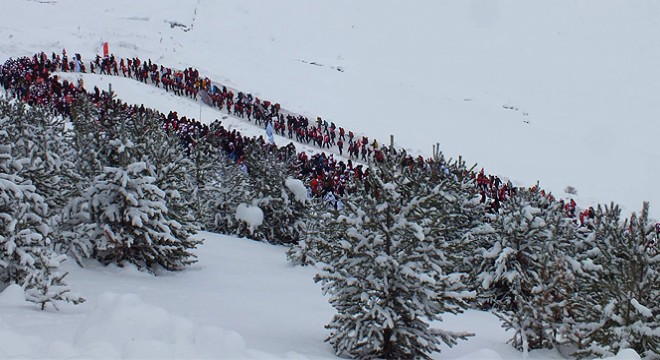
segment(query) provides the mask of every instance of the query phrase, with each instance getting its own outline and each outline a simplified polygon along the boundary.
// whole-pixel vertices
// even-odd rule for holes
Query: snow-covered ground
[[[23,301],[21,290],[11,287],[0,294],[0,358],[215,358],[289,358],[334,358],[332,347],[323,341],[328,334],[324,327],[335,313],[312,279],[316,271],[312,268],[293,267],[286,261],[285,248],[216,234],[202,233],[205,243],[198,251],[199,263],[182,273],[163,273],[155,277],[131,268],[104,267],[92,262],[82,269],[70,262],[64,268],[71,272],[67,280],[88,299],[83,305],[66,305],[58,312],[54,310],[40,311],[34,304]],[[521,358],[521,354],[507,344],[508,334],[501,329],[497,317],[484,312],[470,311],[463,315],[449,317],[438,325],[446,329],[476,332],[476,337],[434,356],[445,359],[503,358],[510,359]],[[550,359],[559,357],[557,352],[538,351],[531,354],[534,359]]]
[[[642,200],[651,200],[651,213],[660,218],[660,203],[657,135],[660,131],[660,104],[655,97],[660,91],[660,2],[653,0],[502,0],[406,1],[376,0],[148,1],[4,0],[0,12],[0,60],[45,51],[81,53],[87,63],[106,40],[117,56],[148,58],[171,67],[197,67],[202,75],[282,104],[284,108],[313,117],[320,116],[386,143],[393,133],[399,146],[428,156],[437,141],[447,156],[460,156],[520,185],[529,186],[537,182],[561,198],[568,184],[579,191],[578,204],[584,207],[599,202],[617,201],[629,211],[639,210]],[[0,295],[0,358],[164,358],[203,358],[334,357],[331,347],[323,341],[333,310],[312,281],[313,269],[294,268],[286,263],[283,248],[211,234],[201,234],[207,241],[198,251],[200,264],[183,272],[152,277],[132,269],[105,268],[91,263],[83,270],[69,262],[69,284],[89,300],[80,306],[40,312],[11,287]],[[521,354],[505,343],[508,337],[493,315],[475,311],[445,320],[444,328],[476,332],[477,337],[434,356],[438,358],[521,358]],[[106,87],[110,81],[121,99],[199,119],[199,104],[126,79],[88,75],[84,83]],[[262,130],[203,106],[200,116],[205,123],[217,118],[247,134],[264,134]],[[531,358],[558,358],[559,353],[536,351]]]
[[[294,267],[286,259],[285,248],[239,238],[201,232],[204,243],[195,253],[200,257],[197,264],[180,273],[161,273],[154,277],[131,267],[121,268],[90,262],[83,269],[71,262],[65,263],[64,270],[69,271],[68,282],[86,298],[86,302],[78,306],[64,304],[59,312],[50,308],[44,311],[25,301],[20,287],[13,285],[0,294],[0,359],[91,359],[121,358],[126,359],[270,359],[274,358],[299,359],[334,358],[333,348],[322,340],[329,334],[324,328],[335,312],[312,279],[316,269],[309,267]],[[473,332],[476,336],[433,355],[438,359],[522,359],[522,354],[506,343],[511,334],[503,330],[498,319],[490,313],[472,310],[463,314],[446,316],[444,321],[433,325],[448,330]],[[530,353],[530,359],[556,359],[561,357],[557,351],[537,350]]]
[[[313,269],[294,268],[286,262],[283,248],[246,240],[204,233],[205,244],[199,252],[199,264],[181,273],[165,273],[155,277],[131,268],[104,267],[91,263],[83,270],[70,263],[68,281],[83,292],[88,301],[80,306],[66,306],[60,311],[39,311],[33,304],[25,303],[12,288],[0,294],[0,358],[68,358],[72,357],[123,358],[263,358],[277,357],[295,358],[297,352],[307,357],[332,357],[332,349],[323,343],[325,333],[323,325],[332,315],[332,310],[312,280]]]

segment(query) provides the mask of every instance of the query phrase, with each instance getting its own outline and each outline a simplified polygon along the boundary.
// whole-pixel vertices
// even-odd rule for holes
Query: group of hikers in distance
[[[398,152],[393,146],[381,146],[377,140],[370,141],[367,136],[356,136],[354,132],[318,116],[313,123],[306,117],[284,111],[278,103],[260,99],[239,91],[235,94],[232,90],[200,75],[199,71],[191,67],[183,70],[178,70],[154,63],[151,59],[143,61],[138,58],[117,58],[113,55],[102,57],[98,55],[89,64],[89,72],[116,76],[120,75],[162,88],[166,91],[195,100],[200,96],[203,103],[221,110],[225,109],[229,114],[252,121],[258,126],[271,127],[276,134],[306,145],[315,146],[323,150],[311,156],[304,151],[297,154],[298,176],[305,181],[311,196],[341,198],[346,192],[347,182],[359,181],[369,169],[364,167],[371,161],[382,161]],[[69,58],[64,49],[61,56],[53,52],[50,57],[42,52],[33,56],[7,60],[0,68],[0,83],[7,93],[31,105],[46,106],[57,114],[70,116],[71,107],[77,96],[86,95],[100,108],[101,117],[110,108],[121,108],[130,113],[150,111],[143,106],[129,105],[113,98],[110,94],[95,87],[92,93],[87,92],[82,81],[75,83],[66,80],[61,81],[54,72],[86,72],[86,67],[79,53]],[[179,117],[174,110],[167,115],[159,114],[165,130],[174,132],[180,137],[183,147],[189,152],[200,138],[215,137],[220,150],[240,166],[249,171],[243,163],[246,144],[257,142],[264,146],[273,146],[260,137],[248,137],[235,130],[229,131],[217,119],[209,126],[194,119]],[[476,185],[474,190],[489,211],[498,212],[502,203],[517,190],[509,179],[505,184],[498,176],[486,175],[483,168],[478,173],[472,172],[461,175],[471,177]],[[558,200],[550,193],[540,190],[541,194],[561,203],[566,217],[574,218],[578,226],[588,226],[596,214],[592,206],[578,212],[575,200]],[[413,170],[446,172],[434,158],[414,157],[408,155],[401,164]],[[323,152],[332,149],[339,157]],[[344,158],[344,145],[347,145],[347,158]],[[660,235],[660,222],[655,228]],[[295,148],[292,142],[289,146]]]

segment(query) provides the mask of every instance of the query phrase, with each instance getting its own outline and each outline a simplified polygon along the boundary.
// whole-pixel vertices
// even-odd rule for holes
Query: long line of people
[[[362,165],[353,166],[352,159],[358,159],[361,152],[362,160],[373,159],[381,161],[395,149],[379,146],[376,140],[370,144],[366,136],[356,140],[354,133],[318,118],[313,126],[309,126],[309,119],[287,113],[285,124],[278,104],[272,104],[268,101],[263,102],[239,92],[237,104],[253,104],[249,113],[256,113],[255,121],[260,124],[266,121],[265,110],[278,119],[273,119],[276,133],[296,138],[297,142],[308,143],[313,142],[320,147],[338,146],[340,153],[347,136],[349,144],[349,161],[345,163],[323,153],[308,158],[305,152],[300,153],[298,167],[307,179],[314,195],[323,195],[331,189],[340,197],[344,191],[346,179],[362,178],[363,174]],[[53,53],[50,58],[44,53],[36,54],[31,58],[9,59],[2,68],[2,83],[7,91],[31,104],[48,105],[57,112],[69,115],[70,106],[76,96],[86,92],[82,83],[76,85],[65,81],[61,85],[57,76],[49,76],[54,71],[85,70],[84,66],[75,66],[83,62],[77,53],[72,61],[68,61],[64,50],[63,56]],[[142,62],[138,58],[116,61],[114,56],[103,58],[97,56],[95,61],[90,63],[90,71],[118,75],[119,69],[126,76],[145,82],[149,79],[158,86],[154,72],[159,71],[162,84],[172,82],[176,85],[165,85],[179,94],[194,98],[200,88],[205,91],[213,84],[208,78],[201,79],[197,70],[190,68],[183,71],[177,71],[154,64],[150,61]],[[175,130],[188,148],[193,147],[196,139],[209,133],[208,127],[193,119],[179,118],[175,111],[163,117],[165,130]],[[234,160],[240,163],[247,139],[235,131],[229,132],[219,127],[216,135],[227,139],[219,142],[221,148]],[[233,94],[224,87],[220,90],[216,89],[212,92],[216,106],[226,101],[227,107],[231,107]],[[416,166],[428,169],[433,163],[432,159],[425,159],[420,156],[415,160],[409,155],[404,161],[411,170]],[[104,103],[101,108],[108,107],[109,94],[96,88],[90,98],[97,104]],[[144,106],[140,106],[136,111],[144,111]],[[316,172],[314,177],[308,175]],[[127,109],[133,108],[124,104]]]
[[[366,135],[358,140],[352,131],[347,132],[342,128],[338,128],[338,137],[336,133],[337,128],[334,123],[317,118],[314,126],[309,126],[309,120],[302,116],[287,115],[285,124],[280,120],[274,120],[276,133],[284,135],[286,132],[292,139],[295,133],[296,141],[304,143],[314,142],[320,147],[329,147],[328,143],[337,146],[341,150],[347,135],[349,143],[349,160],[346,164],[322,153],[308,158],[306,153],[300,153],[299,160],[302,177],[316,172],[315,178],[309,178],[309,182],[314,194],[322,194],[330,188],[336,189],[337,196],[343,193],[342,179],[362,177],[362,165],[353,166],[352,159],[357,159],[360,152],[364,161],[368,156],[381,161],[391,152],[395,152],[394,148],[383,147],[379,150],[377,140],[370,144]],[[56,112],[68,115],[72,103],[76,96],[86,93],[82,83],[75,84],[65,81],[61,85],[57,76],[49,76],[52,72],[78,69],[84,71],[84,67],[76,66],[76,63],[82,63],[78,54],[73,58],[77,61],[68,61],[64,50],[63,56],[53,53],[50,58],[44,53],[36,54],[31,58],[10,59],[2,67],[2,83],[7,91],[31,104],[50,106]],[[170,83],[170,74],[174,74],[173,80],[176,85],[170,86],[181,95],[195,97],[197,89],[207,89],[213,83],[207,78],[201,79],[197,70],[190,68],[183,71],[177,71],[154,64],[150,61],[143,62],[137,58],[117,61],[113,56],[102,58],[98,55],[95,61],[90,63],[90,71],[118,75],[119,69],[127,76],[145,82],[149,79],[157,78],[152,74],[160,68],[162,83]],[[194,146],[194,140],[209,133],[208,127],[193,119],[179,118],[175,111],[164,116],[164,129],[176,131],[188,148]],[[228,139],[219,143],[222,149],[235,161],[241,161],[247,137],[243,137],[236,131],[229,132],[220,127],[217,135]],[[278,115],[280,109],[279,104],[271,104],[267,101],[261,102],[257,99],[252,100],[250,95],[238,94],[239,103],[256,104],[257,115],[270,108],[270,115]],[[118,105],[106,103],[110,100],[109,94],[95,87],[91,97],[92,101],[98,104],[102,104],[101,109]],[[433,161],[420,156],[415,160],[410,156],[403,160],[411,170],[416,166],[429,168]],[[226,99],[230,105],[233,94],[224,87],[213,92],[217,99]],[[264,116],[258,116],[254,119],[259,123],[263,122]],[[340,169],[342,174],[336,174],[334,169]],[[144,111],[144,106],[140,106],[137,110]]]
[[[505,184],[498,176],[490,175],[486,175],[483,168],[477,173],[471,172],[467,175],[474,180],[475,186],[475,192],[480,195],[480,202],[485,204],[487,210],[494,212],[498,212],[502,203],[509,197],[513,195],[517,190],[509,179]],[[581,227],[590,227],[592,222],[595,217],[595,211],[592,206],[580,212],[576,216],[577,204],[572,198],[566,201],[563,199],[556,199],[552,193],[547,192],[543,189],[539,189],[537,184],[531,187],[531,191],[538,191],[541,196],[545,197],[551,202],[558,201],[564,216],[572,219]]]
[[[324,197],[330,195],[335,198],[343,196],[355,181],[363,179],[368,169],[361,164],[353,163],[353,159],[381,161],[397,154],[394,147],[380,146],[376,140],[370,143],[366,135],[357,140],[355,134],[318,117],[312,126],[307,118],[289,113],[285,115],[278,104],[260,100],[239,92],[235,102],[233,93],[225,87],[219,88],[208,78],[200,78],[198,70],[191,68],[179,71],[136,58],[116,60],[114,56],[102,58],[98,56],[90,65],[90,71],[114,75],[121,74],[146,83],[150,82],[178,95],[196,98],[201,91],[203,101],[220,108],[224,106],[238,116],[246,116],[260,125],[272,121],[276,133],[306,144],[313,143],[324,149],[335,145],[342,156],[344,141],[348,140],[348,160],[335,159],[333,154],[320,152],[310,156],[305,152],[298,153],[296,164],[298,175],[306,183],[312,196]],[[129,114],[151,111],[143,106],[129,105],[111,97],[110,94],[95,87],[93,93],[87,93],[82,82],[74,84],[50,74],[57,71],[86,71],[79,53],[69,60],[63,50],[62,57],[54,53],[49,57],[43,52],[34,56],[7,60],[0,68],[0,83],[9,94],[32,105],[44,106],[59,114],[70,115],[71,105],[77,96],[86,95],[98,106],[102,117],[110,108],[121,108]],[[256,138],[244,136],[238,131],[225,129],[218,120],[209,126],[171,111],[168,115],[157,113],[163,123],[163,129],[177,134],[187,152],[192,151],[200,139],[212,142],[233,161],[244,167],[243,159],[247,145],[255,142],[263,146],[276,146],[269,144],[261,137]],[[472,172],[461,174],[473,179],[475,184],[474,193],[480,195],[488,210],[498,212],[501,204],[517,190],[510,181],[503,183],[497,176],[486,175],[483,168],[478,173]],[[446,171],[441,164],[429,158],[406,156],[401,165],[411,171]],[[571,198],[568,202],[560,201],[567,217],[578,218],[581,226],[586,226],[596,213],[591,207],[576,215],[577,206]],[[550,193],[540,190],[541,194],[553,201],[557,201]],[[295,152],[295,147],[292,143],[286,146]]]
[[[333,149],[343,156],[345,145],[349,158],[366,162],[378,156],[378,140],[369,141],[367,136],[356,137],[354,132],[335,125],[335,123],[319,117],[312,123],[307,117],[283,111],[279,103],[260,99],[251,94],[238,91],[235,95],[233,90],[212,81],[207,77],[201,77],[197,69],[190,67],[183,70],[177,70],[154,63],[149,59],[145,61],[138,58],[117,58],[113,55],[102,57],[97,55],[94,61],[90,61],[90,72],[127,77],[146,83],[150,83],[167,91],[196,100],[199,95],[204,103],[221,110],[225,109],[229,114],[252,121],[257,125],[265,127],[268,122],[272,123],[275,133],[301,143],[314,145],[324,149]],[[61,71],[70,71],[76,68],[73,63],[61,67]],[[57,54],[53,54],[54,63],[59,63]],[[81,71],[86,70],[82,66]]]
[[[99,110],[101,122],[110,109],[120,109],[128,115],[149,112],[162,120],[164,130],[178,135],[185,150],[189,153],[196,147],[196,141],[202,140],[211,142],[230,159],[245,168],[243,161],[246,147],[253,142],[263,146],[276,146],[266,143],[262,137],[246,137],[236,130],[226,130],[218,119],[209,125],[203,124],[197,120],[178,116],[177,112],[171,111],[166,115],[147,108],[143,105],[130,105],[112,97],[108,92],[102,91],[95,87],[93,91],[88,93],[83,83],[73,84],[65,80],[61,82],[57,75],[51,73],[74,68],[72,64],[65,66],[62,62],[66,58],[55,55],[48,57],[44,52],[33,56],[7,60],[0,68],[0,83],[9,95],[20,99],[31,105],[38,105],[49,109],[56,114],[71,116],[71,107],[77,96],[88,96],[89,100],[95,104]],[[310,157],[304,151],[298,154],[295,166],[301,179],[305,180],[315,196],[325,196],[330,192],[335,196],[343,196],[348,183],[363,178],[363,165],[353,166],[352,162],[335,161],[332,154],[328,157],[324,152]],[[295,147],[292,143],[286,146],[295,152]],[[107,64],[105,68],[104,72],[108,72]],[[318,187],[321,182],[324,186]]]
[[[198,70],[191,67],[181,71],[155,64],[150,60],[142,61],[138,58],[117,60],[113,55],[103,58],[97,55],[94,62],[89,63],[91,71],[106,74],[118,75],[120,69],[122,75],[146,83],[150,80],[157,88],[161,82],[165,90],[196,100],[199,92],[205,104],[222,109],[226,109],[228,114],[254,121],[256,125],[265,126],[270,122],[276,134],[293,139],[300,143],[315,145],[322,149],[336,149],[341,157],[344,153],[344,146],[347,140],[347,152],[349,160],[368,162],[372,160],[382,161],[387,153],[393,151],[393,147],[379,147],[377,139],[370,142],[367,136],[357,137],[352,130],[347,130],[319,117],[312,124],[307,117],[283,111],[279,103],[259,99],[240,91],[235,95],[233,91],[224,86],[213,83],[208,77],[200,78]],[[336,165],[346,174],[338,175],[326,170],[313,179],[308,179],[313,194],[318,195],[326,194],[330,186],[318,187],[316,183],[333,184],[334,194],[341,197],[344,187],[342,179],[353,178],[356,174],[359,179],[362,166],[352,167],[352,161],[345,164],[340,160]],[[416,163],[428,166],[432,163],[432,159],[425,160],[420,156]],[[407,160],[411,165],[416,162],[410,156]],[[301,153],[301,161],[306,161],[306,154]],[[300,168],[310,167],[298,164]],[[321,169],[320,165],[312,168]],[[330,163],[334,162],[330,155]]]
[[[227,113],[253,121],[260,127],[272,122],[276,134],[294,139],[300,143],[316,145],[320,148],[335,149],[340,155],[344,155],[344,146],[347,145],[348,158],[367,162],[374,159],[381,160],[383,155],[379,150],[379,144],[377,140],[370,141],[366,136],[357,137],[352,130],[347,130],[319,117],[312,124],[307,117],[282,111],[279,103],[259,99],[239,91],[236,95],[225,86],[215,84],[207,77],[201,78],[198,70],[190,67],[181,71],[153,63],[150,59],[143,61],[138,58],[117,59],[113,54],[103,58],[98,54],[94,61],[90,61],[90,72],[117,76],[121,73],[125,77],[133,78],[144,83],[151,83],[160,88],[161,83],[166,91],[172,91],[177,95],[190,97],[194,101],[201,92],[202,102],[220,109],[227,108]],[[85,66],[75,66],[83,63],[78,53],[73,60],[67,61],[66,51],[61,55],[53,53],[50,62],[60,71],[85,71]]]

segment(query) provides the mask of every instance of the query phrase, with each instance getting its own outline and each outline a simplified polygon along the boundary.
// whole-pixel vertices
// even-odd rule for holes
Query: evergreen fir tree
[[[316,197],[311,200],[309,206],[303,221],[301,240],[296,244],[287,250],[287,257],[294,265],[313,265],[320,262],[324,263],[328,263],[333,259],[341,255],[342,250],[343,252],[341,237],[347,231],[346,223],[339,220],[340,211],[323,199]]]
[[[203,142],[197,142],[197,146],[193,150],[191,156],[191,174],[187,175],[191,190],[190,195],[191,207],[199,224],[206,230],[213,228],[215,224],[215,215],[214,210],[210,209],[209,202],[213,196],[215,191],[219,190],[217,184],[218,174],[221,161],[216,149],[209,143]]]
[[[479,263],[476,256],[478,248],[483,247],[490,237],[489,233],[492,229],[483,226],[486,212],[484,204],[479,202],[479,197],[474,195],[472,191],[475,187],[473,179],[457,175],[470,172],[460,158],[458,161],[443,161],[436,164],[436,169],[429,173],[418,171],[409,175],[412,183],[427,186],[434,186],[434,184],[441,184],[441,192],[433,207],[417,209],[417,217],[423,220],[436,236],[436,245],[441,247],[453,266],[452,272],[466,274],[464,281],[472,292],[476,289],[474,271]]]
[[[338,355],[349,355],[356,358],[426,358],[444,342],[450,346],[470,335],[466,333],[454,333],[430,328],[428,321],[441,320],[440,314],[461,312],[471,294],[465,293],[462,274],[450,273],[453,266],[445,255],[442,247],[437,245],[441,240],[426,221],[428,213],[438,209],[435,205],[451,197],[443,193],[443,184],[431,188],[422,182],[414,182],[404,175],[397,160],[373,164],[365,180],[366,188],[345,199],[345,213],[336,220],[344,223],[345,229],[338,239],[327,239],[339,244],[340,251],[330,259],[316,279],[323,284],[323,292],[331,295],[330,302],[338,312],[328,327],[332,331],[328,339]]]
[[[181,224],[170,218],[166,204],[166,194],[155,184],[156,178],[153,167],[144,162],[133,162],[124,167],[106,167],[103,174],[96,177],[95,181],[83,196],[88,202],[87,206],[92,222],[78,227],[79,236],[88,237],[94,245],[94,256],[105,264],[114,263],[121,265],[131,262],[140,268],[152,269],[157,264],[168,270],[181,270],[184,266],[195,262],[193,253],[188,252],[200,242],[191,238],[189,233],[184,230]],[[118,147],[128,147],[131,145],[117,143]]]
[[[74,232],[84,241],[91,243],[93,247],[93,256],[105,264],[114,263],[121,265],[125,263],[132,263],[141,268],[152,270],[155,265],[159,265],[168,270],[181,270],[184,266],[195,262],[195,256],[188,251],[200,242],[192,238],[196,228],[189,223],[176,221],[185,217],[175,205],[169,209],[168,205],[176,204],[176,200],[168,200],[168,193],[159,187],[158,181],[169,190],[174,191],[176,184],[171,183],[173,176],[164,176],[159,179],[158,169],[149,153],[162,150],[161,145],[156,144],[154,148],[146,149],[145,144],[155,144],[138,137],[141,117],[133,117],[116,109],[107,115],[107,130],[105,136],[109,140],[101,152],[105,153],[102,172],[95,177],[78,202],[77,215],[88,220],[77,225]],[[163,165],[162,161],[156,163]],[[115,124],[113,129],[110,124]]]
[[[235,216],[237,207],[246,199],[250,197],[248,181],[248,174],[242,170],[240,166],[232,161],[229,157],[223,154],[219,154],[218,170],[206,193],[211,196],[205,198],[204,208],[206,213],[213,215],[212,223],[209,228],[213,231],[229,234],[238,234],[240,225]]]
[[[94,245],[89,236],[79,236],[78,232],[82,226],[91,223],[91,220],[88,207],[89,203],[82,195],[69,199],[69,203],[61,210],[59,214],[56,214],[53,223],[54,231],[53,238],[55,249],[60,253],[69,255],[79,266],[84,267],[83,259],[92,257],[94,249]]]
[[[576,354],[580,357],[612,356],[622,349],[632,348],[644,358],[655,358],[660,352],[660,270],[660,253],[652,226],[648,219],[649,203],[645,203],[640,214],[632,214],[630,218],[622,221],[620,208],[616,205],[597,207],[593,230],[585,240],[591,249],[580,259],[582,273],[579,279],[581,286],[579,295],[575,300],[580,319],[583,325],[582,332],[585,338],[580,345],[582,349]]]
[[[36,192],[43,197],[47,204],[51,213],[57,213],[67,203],[68,199],[76,195],[75,183],[77,177],[73,168],[74,164],[67,160],[69,148],[66,140],[67,132],[64,119],[53,115],[41,107],[27,107],[23,102],[9,102],[5,100],[0,100],[0,118],[4,119],[1,126],[6,132],[7,137],[3,136],[4,143],[12,144],[12,153],[16,159],[20,159],[21,165],[20,175],[23,179],[28,180],[36,187]]]
[[[193,210],[193,194],[196,187],[190,182],[189,175],[193,170],[193,163],[186,154],[175,134],[169,134],[163,130],[161,120],[158,114],[150,110],[134,114],[126,123],[124,129],[135,144],[139,160],[143,161],[153,167],[155,175],[155,185],[164,192],[167,209],[168,217],[180,224],[181,228],[174,230],[179,238],[187,238],[198,231],[200,219]],[[198,147],[202,145],[198,142]]]
[[[468,168],[464,160],[460,157],[456,160],[451,159],[446,160],[443,154],[437,146],[434,152],[430,178],[413,179],[414,182],[429,182],[433,184],[443,182],[446,195],[439,207],[440,211],[429,214],[428,219],[432,220],[433,227],[441,236],[443,240],[439,244],[445,248],[445,252],[454,266],[454,272],[467,274],[464,281],[470,291],[476,291],[481,286],[477,278],[480,271],[480,254],[491,245],[493,229],[489,223],[489,218],[494,217],[486,210],[486,204],[480,202],[480,196],[473,190],[477,188],[475,178],[469,176],[477,165]],[[478,297],[476,305],[482,306]]]
[[[73,126],[73,131],[69,135],[68,139],[74,150],[73,159],[77,169],[76,173],[80,175],[82,180],[78,185],[80,194],[86,188],[94,177],[102,172],[103,167],[107,160],[106,158],[108,151],[104,150],[109,140],[115,137],[110,135],[108,130],[110,126],[107,122],[103,122],[102,115],[97,107],[88,96],[78,96],[74,104],[71,109],[71,122]]]
[[[77,97],[72,105],[70,119],[73,129],[65,135],[70,148],[67,154],[67,158],[74,166],[75,179],[73,181],[75,188],[73,192],[76,196],[71,196],[67,203],[53,219],[55,247],[61,252],[66,254],[76,261],[78,265],[83,266],[83,259],[93,257],[94,245],[89,236],[77,236],[81,226],[91,223],[89,214],[88,203],[81,195],[90,187],[95,177],[102,173],[104,167],[109,161],[108,141],[117,137],[117,132],[112,128],[118,125],[109,122],[89,97],[83,94]]]
[[[537,291],[539,295],[535,297],[534,302],[538,310],[540,324],[544,334],[550,339],[548,346],[573,345],[578,339],[576,331],[579,327],[572,300],[580,291],[576,279],[579,272],[575,267],[577,251],[582,251],[583,245],[582,238],[573,219],[565,215],[562,203],[550,200],[544,210],[544,219],[550,231],[549,238],[545,243],[543,252],[539,256],[539,263],[544,264],[539,273],[539,283]]]
[[[247,174],[242,171],[239,166],[222,153],[211,143],[203,141],[196,146],[192,155],[192,170],[188,176],[191,191],[191,206],[197,220],[205,230],[215,232],[228,234],[237,233],[239,225],[235,218],[236,208],[249,197],[247,181]]]
[[[7,285],[13,283],[21,285],[26,290],[26,299],[40,305],[43,310],[49,303],[57,308],[57,302],[68,301],[77,304],[85,300],[77,296],[70,294],[70,290],[63,280],[66,275],[59,272],[58,268],[65,257],[57,254],[53,251],[50,238],[51,229],[46,221],[47,205],[43,197],[36,192],[36,187],[28,180],[24,179],[16,173],[22,170],[23,161],[16,161],[11,154],[11,147],[0,144],[0,284]]]
[[[71,198],[75,197],[78,191],[77,185],[80,179],[75,170],[75,164],[69,160],[74,158],[71,154],[72,149],[69,145],[68,138],[69,134],[61,117],[54,116],[42,108],[38,107],[29,107],[21,102],[11,102],[0,98],[0,127],[4,130],[0,136],[2,143],[11,145],[9,150],[14,158],[19,159],[13,163],[20,165],[15,174],[35,186],[35,190],[44,200],[48,206],[48,213],[44,218],[53,230],[50,234],[54,250],[59,253],[66,253],[67,249],[62,247],[60,241],[62,229],[60,227],[63,208]]]
[[[260,207],[264,214],[263,224],[256,229],[253,234],[249,233],[247,224],[243,224],[239,234],[249,236],[275,244],[295,244],[300,240],[306,204],[296,200],[294,195],[285,184],[286,179],[290,177],[293,167],[293,160],[295,156],[295,149],[288,146],[280,149],[273,145],[253,143],[245,150],[246,163],[249,170],[248,185],[252,196],[251,205]]]
[[[482,284],[482,295],[492,300],[495,312],[501,319],[505,328],[514,330],[515,334],[511,341],[514,347],[525,352],[540,348],[552,348],[556,344],[558,334],[567,332],[565,307],[568,301],[571,272],[560,245],[574,240],[570,231],[572,225],[561,218],[562,212],[558,205],[536,191],[521,189],[517,194],[506,201],[492,223],[492,246],[482,253],[482,266],[478,278]]]

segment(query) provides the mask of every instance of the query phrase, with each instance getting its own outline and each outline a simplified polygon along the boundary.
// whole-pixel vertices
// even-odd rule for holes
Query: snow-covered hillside
[[[135,56],[178,68],[193,66],[212,79],[281,103],[284,108],[313,117],[320,116],[386,143],[393,133],[399,146],[427,156],[436,142],[448,156],[460,156],[524,187],[540,181],[542,187],[563,198],[574,196],[582,207],[611,200],[623,204],[629,212],[638,210],[643,200],[651,200],[651,214],[659,217],[660,194],[653,185],[660,174],[655,161],[660,151],[654,140],[660,129],[660,105],[654,97],[660,89],[660,38],[660,3],[653,1],[571,0],[459,1],[252,1],[136,1],[86,2],[70,0],[5,0],[0,15],[0,59],[53,51],[80,52],[88,63],[107,40],[113,53],[123,57]],[[284,248],[202,232],[205,243],[196,252],[201,262],[181,273],[144,274],[132,268],[103,267],[91,261],[84,270],[68,262],[69,285],[88,300],[83,305],[42,312],[25,301],[14,286],[0,293],[0,358],[334,358],[324,327],[334,312],[313,280],[314,268],[295,268],[286,262]],[[439,328],[474,331],[477,336],[433,357],[446,359],[519,358],[523,355],[505,343],[509,337],[492,314],[472,310],[463,315],[447,317]],[[209,122],[225,114],[132,80],[108,76],[84,75],[85,85],[106,88],[110,82],[120,99],[165,111],[171,110]],[[262,135],[264,130],[229,116],[222,124],[248,135]],[[557,351],[533,351],[532,359],[559,358]],[[563,193],[569,184],[578,190],[578,196]],[[290,140],[275,138],[279,145]]]
[[[334,311],[313,281],[314,269],[294,267],[286,261],[285,248],[252,241],[202,232],[205,243],[199,251],[199,263],[182,273],[163,273],[156,277],[140,272],[134,268],[103,267],[91,261],[85,270],[70,262],[66,268],[71,273],[67,280],[88,299],[80,306],[67,305],[60,311],[39,311],[34,305],[23,300],[21,291],[11,287],[0,295],[0,358],[122,358],[126,359],[203,358],[263,359],[274,358],[302,359],[307,358],[334,358],[332,347],[323,341],[327,335],[324,325],[331,319]],[[499,320],[493,315],[478,311],[469,311],[466,315],[448,317],[440,326],[451,330],[476,332],[476,337],[434,357],[443,359],[462,358],[514,359],[523,356],[506,342],[509,336],[500,327]],[[532,353],[533,358],[550,359],[559,357],[557,352],[537,351]]]
[[[174,67],[194,66],[213,79],[282,103],[283,107],[315,117],[319,115],[386,142],[393,133],[398,145],[428,155],[436,141],[449,156],[463,155],[469,162],[477,162],[491,173],[512,178],[515,184],[530,186],[540,179],[542,186],[563,198],[565,186],[573,186],[579,191],[579,205],[585,207],[596,202],[618,201],[630,211],[638,210],[643,200],[660,203],[660,194],[654,187],[659,174],[656,164],[660,152],[654,141],[660,130],[660,106],[653,96],[660,91],[660,71],[656,64],[660,54],[660,3],[651,0],[527,1],[372,1],[213,1],[209,0],[142,2],[126,1],[83,3],[71,0],[36,1],[6,0],[0,19],[0,57],[30,55],[39,50],[81,52],[86,59],[101,51],[101,41],[109,41],[111,52],[124,56],[140,56]]]

